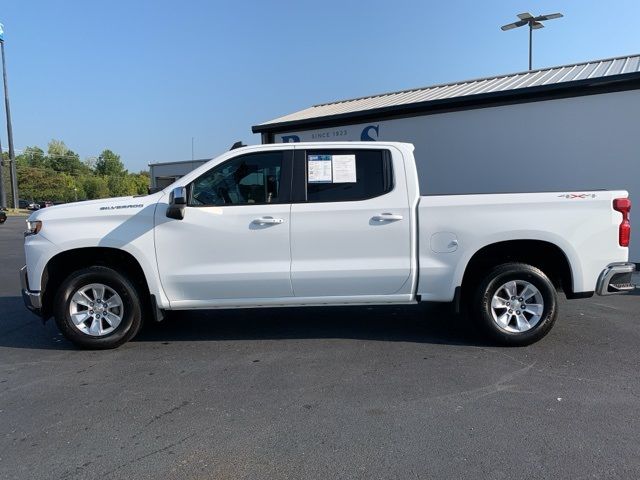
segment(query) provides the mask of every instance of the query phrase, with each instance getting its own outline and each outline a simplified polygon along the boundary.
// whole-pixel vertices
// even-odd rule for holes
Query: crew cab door
[[[295,297],[342,297],[347,301],[354,301],[345,297],[385,296],[410,293],[411,257],[411,215],[402,157],[400,152],[372,147],[353,149],[297,149],[294,170],[294,201],[291,212],[291,276]]]
[[[166,205],[159,204],[156,210],[155,238],[158,267],[162,285],[172,307],[202,307],[228,304],[241,304],[243,299],[292,297],[293,293],[290,280],[290,192],[293,149],[250,153],[232,158],[210,169],[187,186],[188,200],[183,220],[166,218]]]

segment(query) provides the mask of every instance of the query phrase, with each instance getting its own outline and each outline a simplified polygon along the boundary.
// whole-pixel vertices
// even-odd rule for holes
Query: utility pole
[[[6,195],[4,183],[4,163],[2,147],[0,142],[0,208],[5,209],[6,207]]]
[[[18,208],[19,204],[18,197],[18,191],[14,149],[12,127],[9,101],[7,77],[3,32],[3,27],[0,23],[0,47],[2,59],[3,74],[5,105],[7,124],[8,143],[10,163],[10,174],[12,190],[13,208]]]
[[[194,159],[194,137],[191,137],[191,156],[192,162]]]

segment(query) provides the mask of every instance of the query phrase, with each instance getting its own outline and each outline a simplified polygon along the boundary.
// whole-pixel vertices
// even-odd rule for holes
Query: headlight
[[[27,228],[24,234],[26,236],[24,237],[37,234],[41,230],[42,226],[42,221],[37,220],[35,221],[28,221],[27,219]]]

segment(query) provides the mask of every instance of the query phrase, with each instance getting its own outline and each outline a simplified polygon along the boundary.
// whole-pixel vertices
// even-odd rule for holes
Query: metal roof
[[[640,55],[618,57],[528,71],[506,75],[496,76],[381,94],[321,104],[253,126],[253,132],[266,131],[277,125],[290,124],[328,117],[334,117],[365,112],[372,113],[380,109],[400,108],[418,104],[425,105],[432,102],[442,103],[448,100],[472,99],[478,96],[498,96],[503,97],[507,94],[515,94],[535,90],[593,84],[595,80],[612,80],[616,78],[620,80],[640,74]]]

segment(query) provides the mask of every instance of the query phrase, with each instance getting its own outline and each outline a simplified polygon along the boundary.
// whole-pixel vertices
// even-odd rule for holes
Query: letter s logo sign
[[[362,131],[360,139],[362,141],[376,141],[379,135],[379,125],[370,125],[365,127]],[[375,138],[371,136],[371,132],[375,132]]]
[[[300,140],[299,136],[295,135],[283,135],[282,138],[282,142],[285,143],[298,143],[301,141]]]

